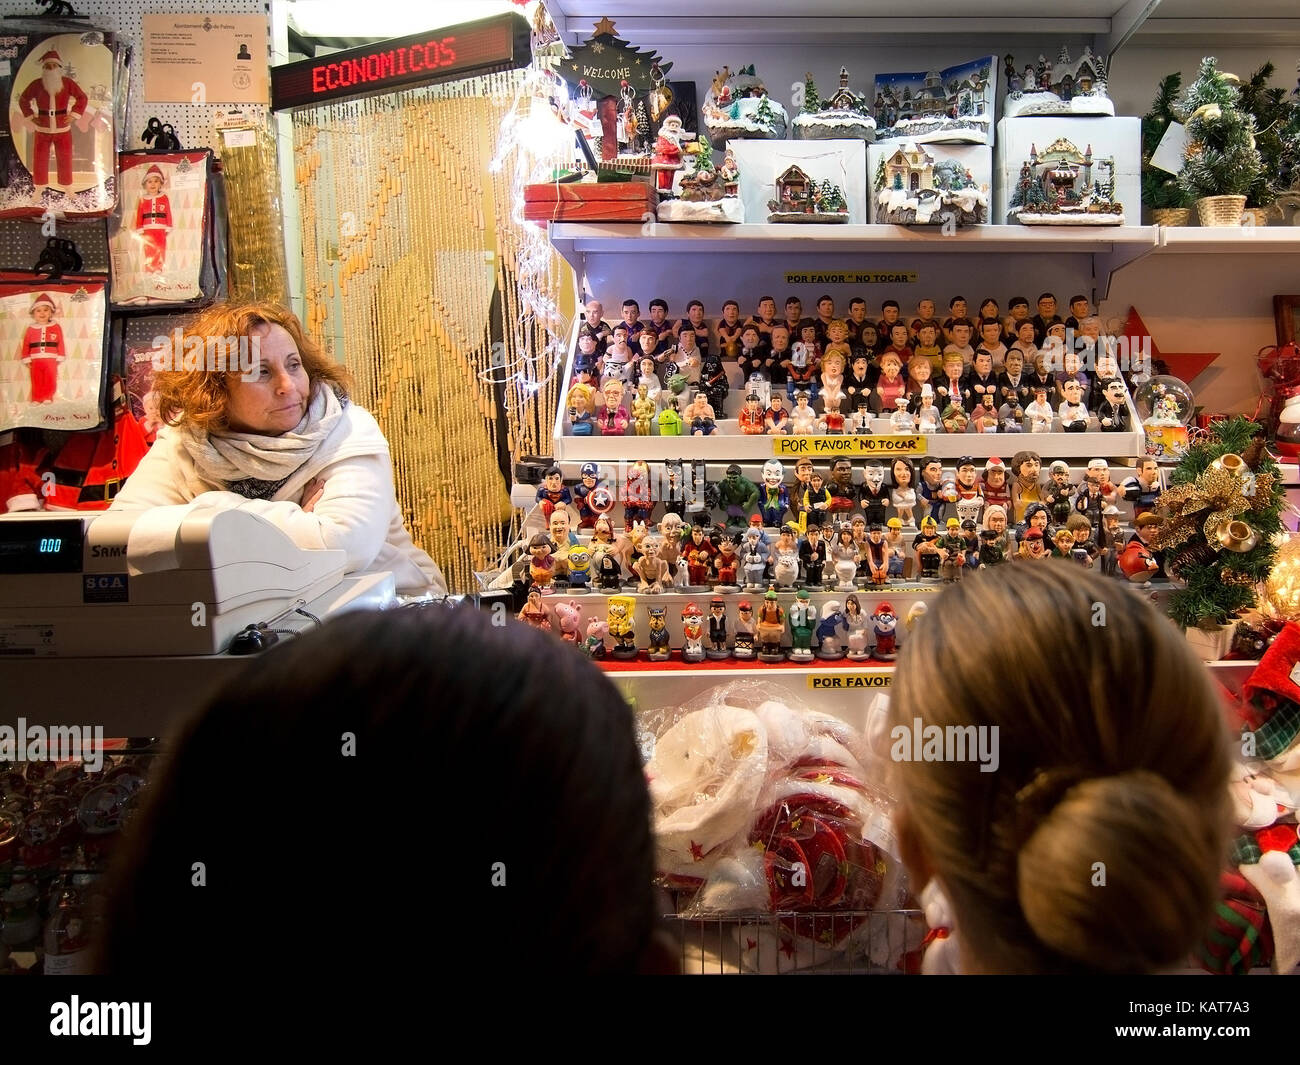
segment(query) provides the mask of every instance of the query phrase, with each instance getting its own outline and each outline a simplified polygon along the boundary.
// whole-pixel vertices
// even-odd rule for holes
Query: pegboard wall
[[[155,104],[144,101],[143,16],[154,14],[215,15],[264,14],[270,19],[269,0],[71,0],[77,14],[86,16],[93,25],[116,32],[132,48],[127,124],[118,141],[123,150],[144,148],[139,136],[150,117],[157,116],[163,124],[171,124],[184,148],[210,147],[220,156],[219,138],[213,132],[214,119],[230,105]],[[0,269],[32,269],[46,240],[38,220],[0,220]],[[107,220],[59,223],[59,235],[74,240],[83,258],[84,270],[99,271],[108,269]],[[29,0],[5,3],[5,14],[38,17],[39,8]],[[243,104],[239,108],[255,120],[265,120],[270,108]],[[267,61],[271,63],[272,47],[268,28]]]

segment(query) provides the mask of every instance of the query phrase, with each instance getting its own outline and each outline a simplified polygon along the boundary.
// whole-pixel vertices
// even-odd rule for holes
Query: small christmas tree
[[[877,190],[883,189],[885,184],[885,175],[886,159],[883,153],[879,159],[875,175],[874,186]]]
[[[760,102],[755,114],[755,121],[759,124],[769,128],[775,125],[776,117],[768,97],[765,93],[761,98]]]
[[[1191,199],[1179,184],[1176,175],[1152,166],[1150,160],[1161,140],[1176,117],[1173,109],[1181,87],[1181,72],[1175,72],[1162,78],[1150,110],[1142,119],[1142,145],[1141,184],[1143,204],[1152,209],[1191,207]]]
[[[707,134],[701,132],[698,137],[699,150],[696,154],[696,173],[702,173],[715,170],[712,146]]]
[[[1295,103],[1284,88],[1268,86],[1276,67],[1270,62],[1265,62],[1241,88],[1240,106],[1255,118],[1256,144],[1262,160],[1262,168],[1248,194],[1248,205],[1267,206],[1288,186],[1291,168],[1287,150],[1295,146],[1287,144],[1287,131],[1295,119]]]
[[[1198,76],[1180,103],[1180,112],[1187,115],[1188,145],[1185,152],[1185,165],[1178,178],[1180,185],[1189,196],[1197,198],[1226,195],[1247,196],[1259,176],[1262,164],[1255,142],[1253,117],[1239,107],[1239,91],[1233,78],[1220,72],[1215,57],[1203,58]]]
[[[805,79],[804,98],[800,113],[809,114],[818,112],[821,106],[819,97],[812,74],[808,72]]]
[[[639,99],[636,108],[636,119],[638,131],[638,143],[644,147],[654,142],[644,99]]]
[[[1172,594],[1167,611],[1182,627],[1223,625],[1256,602],[1256,585],[1269,575],[1277,556],[1274,539],[1283,529],[1281,514],[1284,501],[1278,467],[1263,447],[1262,429],[1255,423],[1241,416],[1212,424],[1209,438],[1193,444],[1170,475],[1170,488],[1156,500],[1163,519],[1152,546],[1164,552],[1166,571],[1185,586]],[[1231,521],[1245,523],[1255,539],[1245,552],[1224,546],[1215,534]],[[1239,471],[1215,462],[1231,454],[1244,460]]]
[[[819,209],[824,212],[835,213],[843,210],[846,206],[845,200],[840,188],[828,179],[820,183],[820,196]]]

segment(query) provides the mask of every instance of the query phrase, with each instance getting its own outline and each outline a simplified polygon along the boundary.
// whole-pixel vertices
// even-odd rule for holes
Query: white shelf
[[[1046,227],[982,225],[958,229],[954,234],[944,235],[938,227],[910,227],[882,224],[777,224],[695,225],[676,223],[550,223],[550,242],[567,258],[579,253],[663,253],[720,254],[779,253],[785,256],[824,252],[982,253],[1025,252],[1048,253],[1072,252],[1083,254],[1114,251],[1121,246],[1153,251],[1159,242],[1156,226],[1076,227]]]
[[[1004,42],[1009,38],[1091,36],[1106,54],[1111,54],[1139,28],[1160,0],[1060,0],[1049,7],[1024,0],[997,0],[981,5],[976,18],[970,5],[957,0],[877,0],[865,16],[860,0],[808,0],[794,15],[785,0],[718,0],[702,5],[696,0],[661,0],[653,14],[647,14],[644,4],[630,0],[547,0],[552,17],[566,44],[580,44],[591,37],[593,22],[606,15],[615,21],[622,39],[652,41],[657,45],[820,44],[869,44],[928,36],[959,38],[979,37]]]
[[[1160,227],[1161,246],[1158,250],[1160,254],[1181,253],[1242,254],[1300,254],[1300,227]]]

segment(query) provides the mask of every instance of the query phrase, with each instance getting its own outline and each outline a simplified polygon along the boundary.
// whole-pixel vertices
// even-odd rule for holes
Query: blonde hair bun
[[[1083,962],[1100,971],[1145,972],[1181,961],[1186,947],[1205,930],[1206,914],[1213,909],[1219,860],[1213,831],[1199,839],[1194,827],[1206,821],[1191,800],[1179,794],[1164,777],[1144,769],[1085,779],[1067,790],[1021,845],[1016,865],[1018,899],[1027,925],[1041,944],[1073,962]]]

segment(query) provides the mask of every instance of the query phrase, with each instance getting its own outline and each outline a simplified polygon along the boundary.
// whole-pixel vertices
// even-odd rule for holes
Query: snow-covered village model
[[[1022,166],[1016,189],[1010,200],[1008,220],[1030,225],[1122,225],[1124,221],[1123,205],[1114,200],[1114,159],[1108,158],[1094,161],[1090,144],[1082,154],[1070,140],[1059,138],[1040,155],[1032,144],[1030,156]],[[1107,181],[1103,183],[1093,179],[1093,166],[1107,169]]]
[[[793,122],[793,137],[797,140],[858,139],[868,142],[874,141],[876,125],[865,97],[849,89],[849,73],[846,67],[841,67],[839,74],[839,86],[829,98],[824,99],[819,96],[812,74],[806,74],[802,107]]]
[[[701,112],[713,143],[724,144],[729,139],[779,139],[784,137],[788,124],[788,115],[781,103],[768,97],[764,83],[754,74],[754,68],[751,64],[733,76],[728,66],[716,73],[701,108]]]
[[[712,222],[739,223],[744,221],[744,205],[738,194],[739,170],[730,147],[720,165],[715,161],[713,149],[707,136],[701,135],[695,142],[684,147],[686,167],[677,177],[673,190],[676,198],[662,200],[657,211],[657,220],[664,222]]]
[[[942,225],[949,221],[958,226],[986,223],[988,219],[988,187],[979,185],[965,167],[953,160],[937,160],[926,149],[913,144],[908,144],[881,158],[875,178],[876,200],[876,221],[904,225]]]
[[[776,198],[768,202],[770,213],[767,220],[771,223],[843,223],[848,221],[848,207],[841,188],[828,179],[820,181],[809,177],[799,166],[792,165],[775,178]]]
[[[875,120],[877,140],[898,139],[911,143],[962,142],[983,144],[991,142],[996,90],[997,56],[988,56],[939,71],[878,74],[875,78],[875,92],[872,113]]]
[[[1063,44],[1054,64],[1040,55],[1035,63],[1026,63],[1019,72],[1014,57],[1008,54],[1004,57],[1007,92],[1003,107],[1003,117],[1071,115],[1114,115],[1114,104],[1107,95],[1105,62],[1086,46],[1078,60],[1071,60],[1068,48]]]

